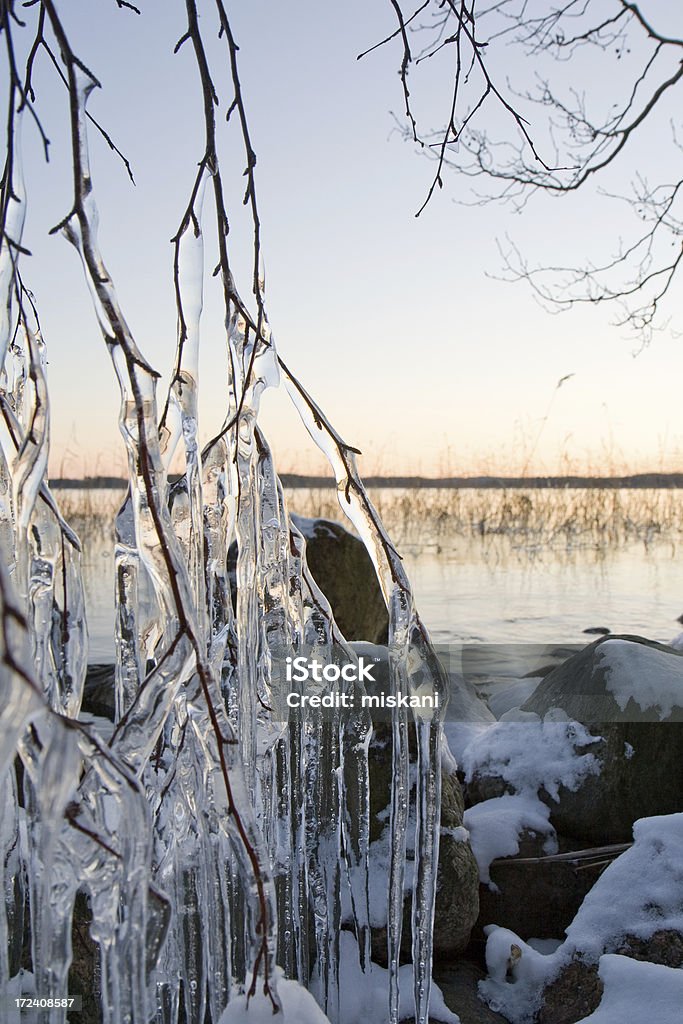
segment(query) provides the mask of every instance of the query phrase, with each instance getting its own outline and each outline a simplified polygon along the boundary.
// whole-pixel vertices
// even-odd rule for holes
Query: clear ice
[[[157,375],[133,339],[97,244],[97,211],[88,159],[86,103],[96,82],[74,55],[52,3],[45,9],[62,57],[72,103],[75,204],[60,229],[78,252],[121,393],[119,427],[128,457],[128,491],[115,520],[115,728],[109,740],[78,720],[89,653],[79,540],[60,514],[48,484],[49,404],[44,343],[34,303],[20,273],[26,201],[21,164],[21,124],[27,109],[18,84],[11,86],[7,157],[3,181],[0,268],[0,605],[2,661],[0,675],[0,992],[16,979],[29,935],[34,989],[42,996],[67,996],[74,910],[79,892],[88,896],[91,937],[99,949],[98,983],[104,1024],[177,1024],[182,1006],[187,1024],[217,1023],[232,997],[259,992],[279,1011],[276,966],[311,991],[333,1024],[344,1019],[339,974],[341,927],[356,935],[359,972],[369,971],[368,855],[370,814],[368,752],[372,726],[368,711],[294,710],[285,725],[271,713],[273,680],[286,654],[312,651],[324,662],[354,657],[307,565],[306,541],[291,519],[258,411],[266,388],[285,386],[308,432],[332,465],[340,506],[370,553],[388,609],[391,687],[396,691],[435,691],[446,705],[445,679],[416,610],[408,578],[357,473],[355,455],[279,356],[267,319],[257,241],[253,318],[235,290],[225,248],[224,208],[210,112],[207,116],[207,149],[173,246],[179,340],[170,387],[160,407]],[[440,719],[415,717],[418,756],[415,801],[415,870],[411,924],[416,1022],[428,1019],[440,809]],[[205,194],[212,193],[217,214],[229,373],[224,428],[201,452],[198,441],[199,351],[203,299]],[[406,845],[410,805],[407,715],[398,709],[392,722],[391,857],[388,898],[389,1021],[397,1024]],[[201,67],[202,41],[197,19],[190,16],[188,33]],[[228,549],[237,543],[235,594],[228,573]],[[181,455],[185,471],[170,484],[170,460]],[[66,1009],[44,1011],[50,1024],[65,1022]]]

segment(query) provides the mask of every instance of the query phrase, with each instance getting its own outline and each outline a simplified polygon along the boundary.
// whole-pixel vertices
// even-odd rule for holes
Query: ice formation
[[[313,649],[322,662],[354,658],[306,564],[306,541],[292,521],[258,417],[262,392],[283,382],[312,437],[331,462],[340,503],[372,557],[390,614],[389,656],[393,691],[433,690],[446,703],[443,673],[416,611],[408,579],[357,474],[353,453],[278,355],[265,312],[251,146],[236,71],[236,47],[222,1],[216,4],[236,91],[229,112],[237,111],[246,152],[247,200],[254,212],[254,316],[236,292],[227,253],[227,220],[216,147],[213,87],[195,1],[187,0],[188,26],[183,41],[194,49],[205,101],[206,148],[173,246],[179,341],[170,390],[161,410],[156,378],[127,324],[97,242],[98,217],[88,156],[87,98],[98,83],[74,53],[53,1],[38,5],[37,51],[48,30],[69,91],[75,200],[60,229],[78,252],[121,393],[120,430],[127,450],[129,490],[116,519],[116,725],[109,740],[78,719],[88,658],[79,541],[63,520],[48,487],[49,413],[44,346],[33,303],[19,272],[26,201],[21,172],[20,120],[35,110],[15,68],[10,77],[8,150],[3,183],[0,273],[1,448],[0,455],[0,603],[2,666],[0,677],[0,865],[4,898],[0,903],[0,989],[17,992],[22,946],[30,933],[33,990],[45,997],[67,995],[76,894],[87,893],[92,919],[89,932],[99,948],[102,1019],[107,1024],[176,1024],[182,1004],[188,1024],[240,1020],[250,999],[255,1021],[288,1011],[299,1020],[344,1020],[340,999],[341,946],[355,939],[343,969],[370,978],[368,748],[372,724],[367,713],[296,711],[285,725],[271,715],[270,696],[279,654]],[[407,823],[414,821],[412,998],[417,1022],[428,1020],[440,804],[440,717],[415,718],[418,755],[416,805],[409,807],[408,719],[400,709],[393,715],[393,781],[390,823],[387,1019],[396,1024],[406,968],[399,972]],[[203,282],[204,193],[213,193],[230,372],[225,427],[202,452],[198,444],[199,343]],[[227,570],[228,545],[237,539],[236,610]],[[178,451],[184,458],[183,476],[170,486],[167,468]],[[49,1024],[66,1021],[66,1008],[50,1009]],[[310,989],[320,1009],[315,1011],[296,985]],[[4,20],[8,40],[24,24]]]

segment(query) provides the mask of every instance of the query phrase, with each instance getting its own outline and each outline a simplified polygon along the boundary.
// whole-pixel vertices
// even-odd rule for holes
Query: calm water
[[[424,619],[438,642],[469,642],[580,643],[588,640],[582,630],[600,625],[616,632],[634,633],[667,642],[681,629],[675,620],[683,610],[683,547],[673,540],[616,542],[597,549],[590,541],[552,546],[520,542],[519,535],[483,539],[450,535],[448,517],[439,524],[438,544],[430,532],[422,546],[416,543],[414,530],[408,539],[404,521],[392,524]],[[82,513],[74,518],[84,543],[86,589],[89,603],[90,661],[113,661],[113,559],[111,525],[119,496],[111,491],[59,494],[63,504]],[[293,494],[296,511],[310,511],[300,492]],[[387,519],[395,513],[387,505]]]
[[[600,625],[614,632],[632,633],[667,642],[682,628],[674,621],[683,610],[681,579],[683,572],[683,551],[676,559],[669,544],[646,549],[636,544],[599,558],[591,551],[573,553],[570,559],[549,553],[531,560],[519,555],[494,561],[452,557],[431,552],[405,556],[405,563],[417,594],[422,614],[437,641],[574,643],[587,640],[582,630]]]

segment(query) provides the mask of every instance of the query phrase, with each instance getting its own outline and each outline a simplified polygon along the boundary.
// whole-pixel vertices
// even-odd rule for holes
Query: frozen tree
[[[430,0],[410,7],[401,0],[390,0],[398,27],[378,45],[401,45],[400,77],[405,105],[401,133],[432,158],[436,166],[422,209],[444,184],[447,170],[471,182],[470,202],[506,202],[519,211],[538,193],[562,198],[597,188],[603,196],[626,202],[624,239],[615,240],[607,253],[590,232],[591,249],[602,250],[601,263],[590,257],[580,266],[553,265],[534,269],[514,244],[502,247],[510,277],[528,279],[544,305],[556,310],[582,303],[615,303],[619,308],[618,323],[629,326],[645,343],[662,320],[664,302],[683,258],[682,188],[679,104],[683,79],[683,18],[679,5],[648,0],[564,0],[550,5],[542,0]],[[444,114],[420,108],[419,75],[435,72],[445,77]]]
[[[257,422],[263,390],[282,385],[334,473],[339,502],[370,552],[389,612],[389,658],[393,693],[430,692],[446,703],[445,678],[418,614],[403,565],[359,479],[354,454],[280,356],[267,318],[252,142],[237,68],[237,48],[225,0],[185,0],[186,29],[176,48],[191,47],[202,94],[204,141],[190,161],[195,176],[172,245],[178,333],[169,393],[158,396],[158,375],[130,330],[99,244],[96,187],[89,160],[89,134],[99,131],[128,168],[126,159],[87,108],[97,74],[75,49],[56,0],[1,1],[0,19],[7,87],[6,147],[0,210],[0,579],[0,871],[0,987],[20,993],[19,964],[28,938],[36,993],[54,1002],[44,1013],[50,1024],[65,1021],[73,913],[79,892],[89,900],[91,939],[99,946],[101,1009],[104,1024],[134,1024],[219,1021],[229,1004],[257,997],[279,1013],[276,965],[312,992],[332,1021],[339,1020],[339,957],[342,905],[357,947],[357,972],[369,972],[368,857],[369,827],[368,748],[372,721],[360,703],[349,713],[296,712],[284,723],[272,710],[285,655],[312,652],[325,663],[355,660],[307,566],[305,540],[290,518],[267,440]],[[79,719],[88,652],[79,540],[62,517],[47,480],[50,408],[45,349],[34,298],[22,275],[31,262],[22,238],[29,196],[22,169],[22,131],[32,127],[48,146],[31,77],[41,59],[52,67],[69,113],[73,199],[55,230],[68,239],[80,260],[121,397],[119,427],[128,458],[128,492],[116,518],[115,576],[116,620],[115,728],[109,740]],[[440,807],[440,715],[415,719],[418,752],[412,929],[415,1017],[421,1023],[428,1017]],[[214,274],[224,298],[221,322],[229,363],[223,429],[200,451],[198,441],[199,350],[205,280],[204,233],[213,232],[219,255]],[[399,708],[393,718],[390,878],[388,882],[389,1021],[396,1024],[410,786],[406,711]],[[243,152],[245,196],[254,227],[251,297],[244,301],[233,275],[218,134],[236,126]],[[230,94],[220,98],[206,42],[209,31],[221,38]],[[236,594],[227,571],[228,546],[237,540]],[[167,473],[175,454],[184,470],[172,484]],[[116,0],[123,17],[137,13],[133,4]]]

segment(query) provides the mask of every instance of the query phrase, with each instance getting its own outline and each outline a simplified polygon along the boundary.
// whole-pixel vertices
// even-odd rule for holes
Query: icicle
[[[74,136],[78,151],[77,176],[78,214],[69,217],[63,229],[80,253],[103,332],[109,346],[120,387],[122,400],[120,426],[128,452],[136,546],[157,593],[164,620],[163,649],[157,657],[157,667],[187,640],[196,661],[196,683],[189,686],[186,694],[188,717],[201,755],[207,798],[216,809],[216,818],[239,863],[248,912],[249,958],[254,960],[277,1007],[271,938],[274,925],[273,891],[260,836],[251,815],[247,789],[244,784],[240,754],[221,701],[221,693],[205,651],[201,615],[197,615],[187,563],[175,533],[167,505],[167,483],[158,438],[154,373],[139,352],[120,310],[116,295],[96,244],[97,215],[87,159],[85,103],[93,80],[75,64],[69,67],[74,103],[72,107]]]
[[[411,692],[416,682],[421,691],[438,698],[438,712],[432,720],[428,744],[423,736],[419,743],[421,754],[418,765],[416,871],[421,884],[413,892],[413,950],[416,999],[416,1021],[422,1024],[427,1020],[431,974],[434,893],[438,860],[438,838],[440,817],[439,780],[427,785],[428,775],[440,772],[439,750],[441,721],[447,701],[447,685],[443,671],[431,648],[427,635],[414,608],[410,585],[397,552],[386,534],[358,476],[354,450],[347,446],[331,426],[320,409],[280,360],[286,388],[308,432],[330,463],[336,478],[340,505],[359,533],[373,561],[389,612],[390,623],[389,636],[390,677],[392,693]],[[390,869],[388,939],[391,1024],[397,1024],[399,1008],[398,971],[400,950],[408,797],[408,751],[406,714],[399,709],[392,716],[392,778],[391,823],[392,845]],[[416,647],[420,669],[417,680],[408,667]]]
[[[1,894],[0,903],[0,987],[4,985],[10,977],[18,972],[21,962],[24,921],[24,877],[20,860],[19,811],[14,770],[12,766],[0,776],[0,890]]]
[[[64,62],[71,97],[75,201],[62,229],[79,254],[121,391],[119,425],[128,458],[129,491],[116,519],[116,724],[108,745],[77,721],[88,654],[78,541],[63,521],[47,486],[49,412],[43,343],[33,303],[18,274],[17,263],[25,206],[18,148],[6,171],[5,233],[0,256],[0,544],[15,575],[18,597],[0,565],[0,798],[6,808],[0,828],[0,852],[12,877],[25,873],[29,888],[34,965],[41,994],[66,994],[74,900],[84,891],[92,913],[91,937],[99,944],[103,1024],[176,1024],[183,1011],[187,1024],[203,1024],[207,1011],[216,1024],[234,993],[266,991],[276,1012],[275,951],[287,974],[314,988],[332,1022],[339,1022],[339,942],[342,904],[350,905],[361,970],[369,967],[368,858],[369,832],[368,748],[372,725],[357,684],[339,683],[357,698],[350,714],[293,709],[287,724],[274,720],[272,701],[286,655],[304,652],[332,664],[354,659],[307,564],[305,540],[291,522],[270,450],[258,423],[262,392],[280,383],[280,371],[309,431],[334,466],[340,501],[371,553],[390,613],[390,666],[393,691],[434,692],[445,705],[444,680],[416,611],[404,569],[360,483],[351,451],[279,360],[264,311],[265,275],[259,262],[253,287],[259,314],[254,324],[237,294],[221,248],[230,377],[225,428],[200,457],[198,446],[199,332],[204,271],[201,211],[205,187],[211,178],[219,220],[219,248],[225,237],[216,150],[208,145],[174,247],[179,340],[168,400],[159,422],[155,370],[146,362],[127,325],[97,244],[98,217],[88,161],[86,103],[95,81],[73,54],[52,5],[47,11]],[[417,1021],[427,1022],[439,825],[439,716],[417,721],[416,878],[413,902],[413,954]],[[393,721],[392,854],[389,898],[390,1020],[398,1021],[398,977],[409,788],[406,717],[399,711]],[[20,871],[16,852],[19,816],[11,762],[19,749],[24,767],[27,837]],[[0,940],[11,938],[14,961],[20,944],[24,894],[17,892],[19,912],[0,910]],[[235,615],[227,564],[232,539],[237,541]],[[167,474],[179,446],[184,459],[184,475],[170,488]],[[6,901],[16,899],[9,876],[0,879]],[[65,1012],[55,1008],[48,1024],[64,1024]],[[0,958],[0,980],[7,981],[11,962]],[[18,134],[10,112],[10,139]]]
[[[257,722],[263,719],[259,709],[267,702],[267,684],[263,672],[264,649],[254,640],[262,635],[256,586],[260,555],[261,513],[257,484],[258,453],[255,434],[257,416],[262,392],[269,386],[277,385],[279,377],[273,344],[267,345],[255,337],[242,314],[236,310],[230,325],[229,336],[231,364],[240,376],[231,382],[236,405],[234,426],[231,431],[233,476],[231,488],[237,502],[236,524],[237,558],[237,622],[239,693],[239,730],[245,774],[251,799],[256,800],[257,778]]]
[[[134,701],[144,674],[143,667],[152,653],[144,642],[143,637],[148,634],[140,622],[140,614],[144,606],[140,592],[140,575],[142,571],[135,539],[135,528],[131,499],[128,493],[117,515],[115,522],[115,542],[114,561],[115,584],[115,717],[118,722],[128,710]],[[154,637],[154,647],[158,638]]]
[[[234,513],[234,502],[229,493],[229,456],[226,441],[220,437],[205,454],[203,467],[204,537],[206,552],[206,577],[207,611],[210,631],[209,658],[214,669],[221,678],[231,720],[236,723],[236,710],[229,699],[235,697],[235,688],[232,684],[235,666],[233,657],[236,650],[236,634],[227,565],[228,561],[228,547],[233,535]]]

